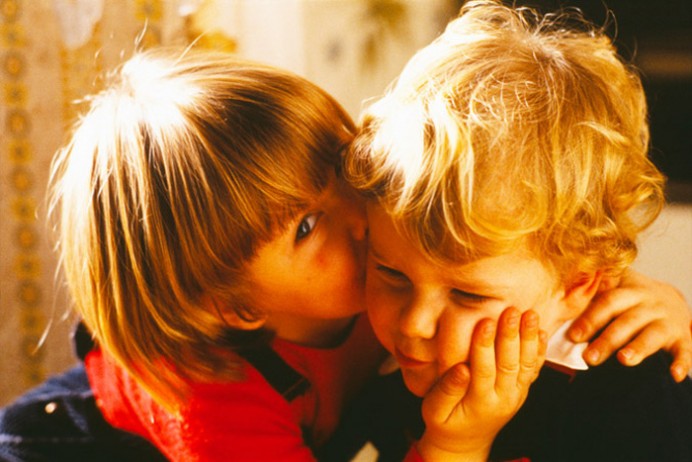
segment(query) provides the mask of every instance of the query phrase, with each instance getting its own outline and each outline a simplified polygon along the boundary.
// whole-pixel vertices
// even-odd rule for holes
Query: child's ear
[[[222,306],[210,297],[204,297],[202,300],[203,305],[207,307],[207,309],[215,311],[219,317],[221,317],[228,327],[239,330],[254,330],[263,326],[267,320],[267,316],[260,316],[256,317],[249,313],[244,316],[240,313],[238,309],[224,305]]]
[[[582,313],[590,303],[599,290],[601,286],[603,275],[600,271],[590,273],[582,272],[575,275],[566,286],[564,298],[565,302],[571,313],[578,315]]]
[[[266,323],[268,317],[264,316],[254,319],[249,319],[240,315],[235,309],[228,309],[221,314],[224,320],[229,327],[240,330],[253,330],[258,329]]]

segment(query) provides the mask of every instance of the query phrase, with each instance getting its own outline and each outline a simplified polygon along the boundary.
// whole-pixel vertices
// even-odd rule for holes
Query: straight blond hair
[[[138,53],[107,77],[106,89],[89,98],[90,108],[78,122],[68,143],[55,155],[51,176],[51,214],[56,226],[63,272],[77,311],[100,346],[140,382],[160,402],[172,409],[185,395],[187,380],[237,377],[223,312],[229,310],[250,321],[261,315],[249,305],[243,269],[260,244],[272,238],[292,216],[326,185],[330,170],[339,169],[341,150],[350,142],[355,128],[349,116],[333,98],[312,83],[285,71],[218,53],[175,49],[159,49]]]

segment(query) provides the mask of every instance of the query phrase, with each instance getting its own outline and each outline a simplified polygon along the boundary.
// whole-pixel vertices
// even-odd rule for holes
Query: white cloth
[[[581,357],[589,342],[575,343],[567,338],[566,333],[573,321],[571,320],[562,325],[548,341],[546,356],[546,361],[563,366],[567,367],[574,370],[588,370],[588,365]]]

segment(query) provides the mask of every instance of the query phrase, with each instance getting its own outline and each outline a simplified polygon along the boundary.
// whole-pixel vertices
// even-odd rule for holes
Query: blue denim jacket
[[[166,460],[154,446],[139,436],[113,428],[104,419],[96,405],[94,396],[89,384],[84,365],[80,364],[60,375],[53,377],[21,396],[7,407],[0,409],[0,462],[79,461],[97,461],[101,462],[130,461],[136,462],[140,461],[155,462]],[[89,345],[79,345],[80,339],[77,335],[76,340],[78,354],[82,357]]]

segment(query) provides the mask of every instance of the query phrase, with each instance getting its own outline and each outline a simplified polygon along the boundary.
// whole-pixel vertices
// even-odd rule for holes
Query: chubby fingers
[[[639,302],[636,298],[636,294],[626,290],[620,289],[614,289],[599,294],[595,297],[585,311],[576,319],[575,319],[567,333],[570,339],[575,342],[584,342],[589,340],[599,331],[606,327],[610,321],[617,317]]]
[[[673,345],[670,352],[673,356],[673,361],[670,368],[670,372],[674,380],[679,383],[687,376],[692,368],[692,342],[687,339],[686,340],[682,340]]]
[[[537,377],[544,362],[547,346],[547,334],[539,329],[539,316],[534,310],[529,310],[522,314],[520,335],[521,343],[520,369],[517,379],[518,385],[523,388],[527,388]]]
[[[668,342],[668,335],[664,325],[659,322],[653,322],[645,326],[641,332],[637,333],[635,338],[617,352],[617,359],[624,365],[629,366],[636,366],[645,358],[653,354]],[[612,339],[603,343],[609,344],[609,348],[605,352],[610,351],[610,348],[615,348]],[[596,342],[601,342],[600,337]],[[613,324],[618,324],[616,320]]]
[[[497,326],[495,321],[491,319],[483,319],[476,326],[473,333],[469,356],[471,379],[469,387],[469,395],[479,398],[483,397],[488,398],[488,391],[495,389],[496,373],[495,337]]]
[[[673,355],[673,362],[671,365],[670,372],[675,381],[679,383],[689,374],[692,369],[692,322],[691,322],[689,331],[691,335],[679,341],[672,347],[671,352]]]
[[[519,390],[522,395],[536,378],[545,357],[546,337],[539,329],[539,317],[535,311],[529,310],[523,314],[516,308],[510,307],[502,313],[496,325],[491,319],[485,319],[476,326],[469,356],[471,377],[470,395],[483,394],[487,396],[488,390],[495,390],[496,394],[507,397]]]
[[[518,309],[511,307],[505,310],[499,318],[495,343],[496,374],[497,374],[495,387],[498,392],[510,390],[516,387],[518,377],[522,367],[521,363],[524,358],[524,353],[523,349],[530,343],[527,339],[520,338],[521,313]]]
[[[497,369],[496,390],[505,394],[518,390],[523,394],[538,375],[545,356],[546,342],[546,335],[539,330],[539,316],[535,311],[529,310],[522,314],[515,308],[509,308],[501,315],[498,325],[498,330],[496,340],[496,357]]]
[[[470,374],[468,366],[462,363],[459,363],[449,369],[426,395],[423,402],[423,414],[426,424],[446,422],[454,414],[457,407],[461,405],[463,399],[467,392],[470,379]]]
[[[633,308],[625,312],[615,319],[594,339],[590,343],[584,352],[584,360],[591,365],[599,365],[624,345],[619,358],[625,365],[636,365],[645,357],[659,349],[665,340],[666,332],[654,321],[650,321],[645,309]],[[643,326],[647,327],[643,331],[639,331]],[[634,338],[638,339],[634,342],[630,342]]]

